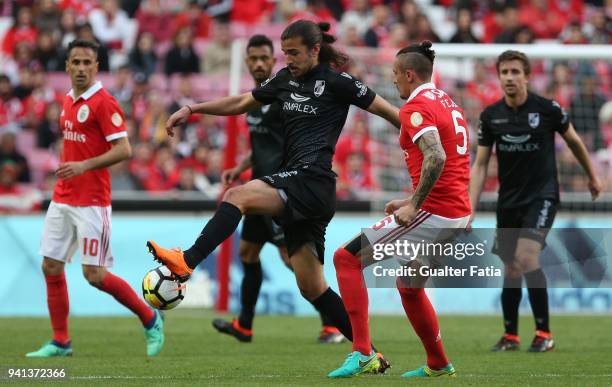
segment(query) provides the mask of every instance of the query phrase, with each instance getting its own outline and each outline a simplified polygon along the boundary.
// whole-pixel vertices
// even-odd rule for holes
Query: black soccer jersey
[[[260,107],[247,113],[247,121],[249,129],[252,154],[252,177],[253,179],[278,172],[281,166],[283,160],[284,128],[278,103],[274,103]]]
[[[377,95],[364,84],[347,73],[341,73],[332,69],[327,64],[318,64],[300,79],[293,77],[287,68],[282,69],[252,92],[254,98],[261,103],[268,104],[275,102],[279,104],[285,128],[285,145],[283,169],[287,170],[313,165],[330,171],[336,143],[347,118],[349,105],[353,104],[363,109],[368,108]]]
[[[559,189],[555,153],[555,132],[564,133],[569,127],[568,115],[558,103],[530,92],[525,103],[515,110],[508,106],[503,99],[489,106],[481,113],[478,131],[478,144],[484,146],[495,146],[498,162],[498,175],[500,184],[498,202],[498,208],[514,208],[523,206],[537,199],[546,199],[559,200]]]

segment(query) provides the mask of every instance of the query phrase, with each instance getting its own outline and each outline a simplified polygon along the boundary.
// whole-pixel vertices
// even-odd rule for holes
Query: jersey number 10
[[[98,239],[92,239],[84,238],[83,249],[83,255],[88,255],[92,257],[94,257],[98,255],[99,242]]]

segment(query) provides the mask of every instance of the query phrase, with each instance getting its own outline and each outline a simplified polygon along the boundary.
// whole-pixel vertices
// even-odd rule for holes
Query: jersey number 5
[[[467,150],[467,132],[466,127],[459,124],[459,119],[464,122],[465,121],[461,113],[457,110],[452,110],[451,114],[452,116],[456,134],[461,134],[463,138],[463,145],[457,145],[457,153],[461,155],[466,154]]]

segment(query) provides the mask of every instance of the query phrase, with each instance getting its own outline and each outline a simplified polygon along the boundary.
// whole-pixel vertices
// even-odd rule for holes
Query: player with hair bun
[[[340,292],[351,321],[353,332],[353,352],[348,356],[343,365],[329,374],[331,378],[350,377],[365,373],[371,353],[368,314],[368,294],[361,267],[369,265],[373,245],[403,240],[409,243],[437,242],[452,239],[456,230],[465,229],[472,212],[468,193],[469,175],[469,139],[462,109],[444,91],[437,89],[431,81],[435,56],[431,42],[425,41],[404,48],[397,53],[393,68],[395,84],[402,98],[408,100],[400,110],[401,129],[399,139],[400,145],[406,155],[406,163],[413,182],[414,193],[411,197],[389,201],[385,207],[386,217],[371,227],[372,233],[367,244],[364,233],[359,234],[335,252],[334,261]],[[404,373],[401,377],[426,377],[455,376],[455,369],[445,355],[436,314],[423,288],[428,277],[415,276],[408,278],[398,277],[397,285],[405,312],[427,353],[427,364],[415,370]],[[401,264],[413,268],[418,273],[418,268],[427,264],[427,257],[397,257]]]
[[[190,276],[194,268],[235,231],[243,215],[267,215],[279,220],[284,229],[287,249],[301,294],[319,311],[326,316],[348,340],[353,338],[349,319],[341,299],[328,285],[323,274],[324,246],[326,228],[335,213],[336,176],[331,167],[336,144],[347,117],[350,105],[354,105],[386,119],[396,127],[400,126],[398,110],[352,75],[338,71],[335,67],[344,64],[348,58],[333,47],[334,37],[328,34],[330,24],[299,20],[286,27],[281,36],[281,46],[287,65],[251,92],[181,108],[170,117],[166,125],[167,133],[172,136],[176,126],[183,125],[193,113],[220,115],[237,115],[275,102],[281,107],[285,133],[284,158],[279,172],[254,179],[243,185],[229,189],[225,194],[219,207],[197,238],[193,246],[183,252],[160,247],[153,241],[148,242],[149,250],[157,260],[166,264],[173,273],[185,281]],[[368,369],[373,372],[389,368],[385,361],[375,354]]]

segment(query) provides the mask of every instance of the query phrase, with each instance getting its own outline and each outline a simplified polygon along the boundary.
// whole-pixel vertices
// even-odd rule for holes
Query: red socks
[[[349,315],[352,327],[353,344],[352,351],[358,351],[365,355],[369,355],[372,349],[370,339],[369,328],[368,305],[368,293],[363,279],[361,263],[359,259],[343,248],[339,248],[334,255],[334,262],[339,289],[348,315]]]
[[[155,317],[155,313],[141,300],[128,283],[119,277],[107,272],[102,282],[100,289],[112,295],[116,300],[129,309],[139,317],[143,325],[147,326],[152,322]]]
[[[66,279],[64,273],[57,275],[46,275],[45,278],[47,289],[47,301],[51,323],[53,331],[53,341],[63,345],[69,343],[68,325],[69,303]]]
[[[398,287],[404,309],[415,331],[420,338],[427,353],[427,364],[431,369],[438,370],[444,368],[449,362],[445,355],[442,343],[439,326],[436,314],[423,288],[404,288]]]

